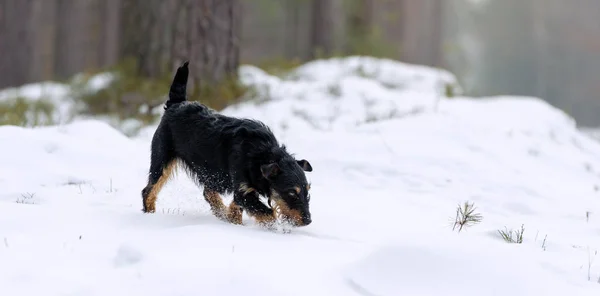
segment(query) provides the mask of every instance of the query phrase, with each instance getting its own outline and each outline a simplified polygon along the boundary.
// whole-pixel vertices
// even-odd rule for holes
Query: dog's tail
[[[171,85],[169,93],[169,98],[166,103],[164,108],[165,110],[172,106],[172,105],[180,103],[186,101],[186,91],[189,72],[188,65],[190,61],[186,61],[178,68]]]

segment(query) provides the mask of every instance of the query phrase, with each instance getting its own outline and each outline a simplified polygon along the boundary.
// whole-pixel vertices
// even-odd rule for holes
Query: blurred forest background
[[[600,1],[594,0],[0,0],[0,88],[18,86],[28,83],[48,80],[63,81],[78,73],[95,73],[109,69],[117,69],[131,77],[114,88],[121,91],[117,94],[102,93],[90,100],[90,112],[105,112],[138,104],[160,105],[163,101],[138,92],[165,92],[177,64],[186,59],[192,60],[192,95],[206,99],[212,107],[221,108],[233,101],[243,90],[234,82],[238,64],[253,64],[271,71],[285,70],[315,58],[361,54],[444,68],[456,74],[468,95],[524,95],[541,97],[575,117],[581,126],[600,126]],[[118,100],[111,107],[104,103],[109,97]]]

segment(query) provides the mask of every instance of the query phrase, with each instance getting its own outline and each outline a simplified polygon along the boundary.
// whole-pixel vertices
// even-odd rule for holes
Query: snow
[[[453,76],[440,70],[374,59],[357,57],[309,63],[280,79],[249,65],[241,68],[243,82],[256,87],[256,96],[267,99],[246,102],[226,109],[222,113],[264,120],[297,157],[309,160],[315,171],[306,174],[312,183],[311,204],[313,223],[286,234],[263,230],[244,216],[245,226],[228,225],[212,216],[199,188],[181,173],[160,192],[155,215],[141,213],[141,190],[145,186],[153,126],[144,129],[137,137],[127,137],[103,121],[81,120],[56,126],[33,128],[0,126],[0,295],[300,295],[599,295],[600,267],[595,252],[600,246],[600,144],[579,131],[570,117],[539,99],[526,97],[442,98],[437,82],[453,83]],[[457,204],[472,201],[484,220],[458,233],[451,228]],[[497,233],[501,228],[515,229],[525,225],[523,244],[506,244]],[[391,116],[385,113],[390,107],[399,110]],[[357,64],[362,65],[362,74],[356,75]]]
[[[254,88],[258,97],[262,98],[261,104],[252,101],[230,107],[224,112],[236,116],[245,116],[249,114],[263,118],[271,125],[284,128],[314,129],[333,131],[353,127],[383,118],[398,118],[435,108],[448,84],[457,94],[462,93],[455,77],[447,71],[421,66],[416,66],[384,59],[376,59],[369,57],[352,57],[316,61],[305,64],[283,78],[274,77],[255,67],[245,66],[240,69],[241,81]]]
[[[585,127],[581,127],[580,130],[585,134],[594,139],[599,140],[600,140],[600,128],[596,127],[596,128]]]
[[[580,287],[569,285],[558,275],[547,270],[542,270],[529,260],[523,261],[523,258],[514,258],[512,253],[490,241],[479,241],[467,246],[453,238],[448,237],[444,244],[444,252],[433,242],[423,243],[427,238],[417,243],[400,243],[383,246],[360,260],[347,272],[347,284],[357,291],[368,291],[367,295],[511,295],[581,295],[584,290]],[[496,255],[505,259],[494,261],[490,257],[491,251]],[[532,275],[536,276],[536,281],[532,281]],[[549,285],[548,281],[556,284]],[[444,293],[440,291],[446,291],[451,293]]]

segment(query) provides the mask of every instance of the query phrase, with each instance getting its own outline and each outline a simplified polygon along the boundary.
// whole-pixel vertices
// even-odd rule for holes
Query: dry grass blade
[[[504,241],[508,242],[509,243],[516,243],[521,244],[523,241],[524,230],[524,225],[522,225],[520,230],[508,230],[505,226],[505,230],[498,230],[498,232]]]

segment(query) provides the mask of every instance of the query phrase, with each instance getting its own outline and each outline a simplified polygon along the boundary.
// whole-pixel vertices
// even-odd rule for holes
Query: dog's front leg
[[[242,207],[238,205],[235,201],[232,201],[228,207],[227,208],[225,214],[225,219],[229,222],[233,224],[241,225],[242,223],[242,215],[243,211]]]
[[[260,201],[258,193],[256,191],[240,190],[234,193],[234,200],[232,204],[235,204],[240,207],[247,212],[249,216],[253,217],[261,226],[270,226],[276,219],[273,210]]]

